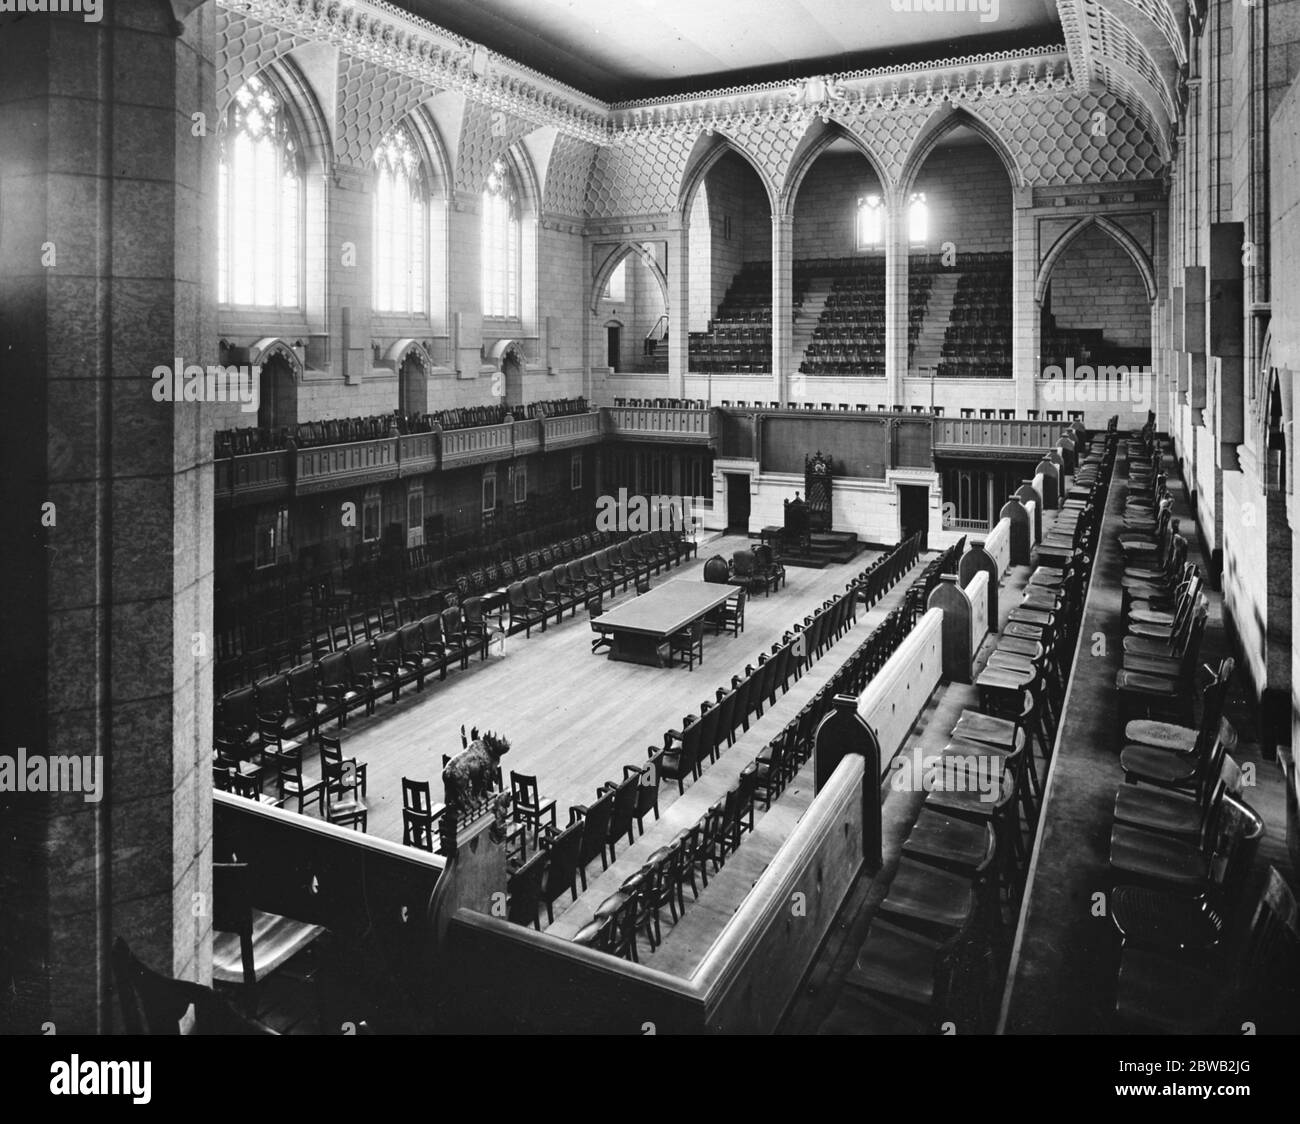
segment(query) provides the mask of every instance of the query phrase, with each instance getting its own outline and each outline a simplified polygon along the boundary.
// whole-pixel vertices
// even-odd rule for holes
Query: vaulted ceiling
[[[398,0],[399,7],[606,101],[638,99],[710,88],[1017,49],[1059,45],[1063,38],[1055,0],[651,0]],[[925,7],[971,9],[959,11],[925,11]]]

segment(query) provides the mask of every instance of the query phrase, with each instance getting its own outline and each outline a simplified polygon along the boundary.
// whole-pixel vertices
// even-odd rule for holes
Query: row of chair
[[[1265,823],[1242,797],[1242,772],[1230,756],[1238,738],[1224,711],[1235,661],[1223,659],[1198,693],[1196,679],[1207,605],[1195,566],[1186,560],[1186,542],[1172,527],[1172,501],[1162,469],[1163,455],[1150,426],[1128,448],[1129,484],[1118,542],[1126,563],[1121,580],[1126,621],[1123,664],[1115,682],[1122,696],[1140,704],[1144,716],[1125,721],[1119,763],[1126,781],[1116,792],[1109,852],[1111,919],[1120,947],[1115,985],[1115,1015],[1122,1029],[1169,1033],[1238,1032],[1241,1007],[1249,1007],[1251,1020],[1296,1021],[1278,991],[1300,966],[1300,928],[1294,894],[1274,868],[1269,870],[1259,895],[1246,914],[1245,889]],[[1200,696],[1199,723],[1187,700]]]
[[[858,958],[854,982],[911,1024],[934,1030],[958,993],[965,995],[968,1012],[977,1024],[989,1025],[1003,934],[1002,895],[1013,908],[1023,890],[1049,766],[1079,628],[1116,442],[1112,430],[1096,445],[1097,469],[1086,489],[1061,516],[1071,525],[1072,552],[1063,567],[1036,566],[1019,606],[1013,609],[976,682],[981,702],[978,710],[966,708],[952,727],[947,744],[922,781],[927,795],[902,844],[902,855]]]
[[[684,886],[690,882],[693,900],[699,897],[694,875],[698,872],[706,889],[710,872],[717,873],[753,828],[758,800],[768,811],[811,756],[815,728],[844,682],[842,668],[741,772],[736,784],[694,823],[648,857],[646,863],[597,908],[591,922],[574,935],[575,942],[627,959],[638,960],[638,934],[644,932],[652,952],[661,941],[661,911],[667,907],[674,924],[685,910]],[[775,687],[783,686],[789,674],[799,675],[798,654],[802,649],[809,664],[854,623],[854,607],[860,598],[873,605],[915,562],[921,538],[915,535],[878,560],[846,588],[845,594],[828,602],[804,622],[797,638],[760,659],[760,667],[733,678],[730,691],[719,688],[717,702],[683,724],[682,731],[669,731],[662,746],[648,749],[650,772],[677,782],[681,793],[687,776],[700,777],[706,754],[710,762],[749,725],[748,716],[755,702],[760,717],[764,700],[775,702]],[[910,628],[902,628],[903,611],[897,609],[845,665],[859,667],[868,648],[882,646],[886,630],[895,647]]]

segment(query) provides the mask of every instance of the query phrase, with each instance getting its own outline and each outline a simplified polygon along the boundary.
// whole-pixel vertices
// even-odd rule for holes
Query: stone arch
[[[690,153],[678,192],[678,211],[684,222],[689,223],[691,208],[696,193],[711,168],[729,151],[735,152],[751,167],[764,189],[768,202],[770,215],[779,213],[777,193],[758,161],[737,140],[717,130],[711,133],[707,132],[701,133]]]
[[[497,341],[489,351],[489,356],[503,377],[503,398],[505,403],[515,406],[523,406],[523,379],[526,369],[526,355],[522,344],[518,339],[506,338]]]
[[[963,108],[957,108],[949,104],[936,111],[926,122],[914,139],[898,180],[896,198],[906,199],[927,159],[947,133],[962,125],[968,126],[980,135],[999,157],[1004,166],[1013,189],[1026,187],[1027,181],[1018,162],[1003,137],[988,122]]]
[[[449,198],[453,189],[452,165],[440,130],[428,110],[421,104],[398,123],[407,125],[417,145],[430,173],[430,190],[434,197],[444,199]]]
[[[304,164],[307,168],[319,171],[334,166],[335,148],[332,127],[312,84],[290,55],[285,54],[271,61],[261,69],[243,77],[243,83],[255,74],[268,82],[284,103],[295,133],[303,148]],[[224,129],[227,114],[238,88],[231,91],[223,109],[220,128]]]
[[[823,123],[815,118],[800,141],[790,162],[780,193],[780,214],[784,217],[792,217],[799,192],[806,176],[823,152],[837,139],[846,139],[865,157],[880,183],[885,198],[889,200],[894,187],[878,154],[871,149],[863,137],[837,122]]]
[[[593,314],[597,313],[601,294],[612,273],[629,254],[636,254],[653,275],[660,289],[666,312],[670,312],[670,307],[667,280],[663,270],[654,254],[645,250],[642,243],[630,240],[619,243],[596,271],[590,295],[589,308]]]
[[[265,337],[257,341],[246,350],[249,365],[264,365],[271,357],[280,356],[287,362],[296,384],[300,384],[304,379],[305,366],[294,345],[281,337]]]
[[[1095,225],[1113,238],[1127,253],[1140,274],[1150,302],[1154,302],[1158,295],[1158,287],[1153,266],[1147,254],[1128,231],[1118,224],[1104,216],[1092,215],[1081,219],[1064,233],[1051,248],[1040,266],[1035,286],[1035,299],[1041,305],[1046,295],[1046,290],[1056,263],[1074,241],[1089,228]]]

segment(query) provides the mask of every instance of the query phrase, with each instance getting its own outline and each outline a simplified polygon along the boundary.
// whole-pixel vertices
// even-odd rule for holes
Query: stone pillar
[[[143,961],[160,973],[204,981],[210,978],[213,444],[211,411],[203,404],[154,401],[154,366],[218,363],[215,309],[216,6],[142,0],[102,6],[102,22],[39,12],[6,22],[0,38],[0,132],[15,142],[0,170],[7,233],[0,268],[0,336],[7,342],[5,476],[18,522],[5,549],[4,710],[2,752],[86,756],[102,770],[102,800],[88,803],[81,792],[0,794],[1,944],[14,955],[0,998],[0,1028],[36,1034],[49,1022],[59,1034],[109,1031],[119,1016],[111,997],[111,942],[120,935]],[[207,135],[194,136],[202,112]]]
[[[772,379],[771,398],[784,403],[789,397],[787,391],[793,370],[792,338],[793,330],[793,216],[772,213]]]
[[[1038,256],[1034,214],[1032,210],[1032,188],[1015,189],[1012,234],[1012,374],[1015,384],[1015,408],[1017,417],[1023,417],[1026,411],[1037,407],[1035,381],[1042,368],[1041,357],[1041,315],[1035,292],[1038,268]]]
[[[895,197],[885,216],[885,360],[886,380],[884,398],[887,407],[903,402],[903,379],[908,370],[909,264],[908,222],[906,200]]]
[[[678,215],[668,230],[667,267],[669,330],[669,369],[667,397],[685,398],[686,375],[689,371],[689,312],[690,308],[689,257],[689,219]]]

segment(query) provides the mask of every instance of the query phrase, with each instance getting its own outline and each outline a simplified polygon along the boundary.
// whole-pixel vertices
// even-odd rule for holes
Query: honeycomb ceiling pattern
[[[1029,183],[1040,185],[1116,182],[1159,178],[1165,164],[1150,133],[1135,117],[1128,104],[1109,90],[1077,97],[1056,95],[1032,102],[1013,104],[1008,100],[981,103],[979,111],[1014,156]]]
[[[467,100],[465,104],[455,174],[456,191],[478,195],[483,191],[494,161],[501,157],[518,141],[535,129],[535,125],[501,109],[494,109],[481,103]],[[531,194],[533,185],[521,182],[520,188]]]
[[[543,209],[545,213],[580,218],[585,214],[587,186],[591,176],[592,164],[598,150],[595,144],[561,134],[557,137],[545,175]]]
[[[596,218],[667,213],[674,209],[690,155],[696,138],[687,132],[648,132],[621,137],[618,142],[600,150],[594,163],[586,198],[586,215]]]
[[[248,79],[297,46],[307,41],[290,33],[219,7],[216,12],[218,53],[217,58],[217,100],[219,115],[224,115],[234,95]]]
[[[392,127],[402,120],[433,92],[427,86],[404,75],[387,73],[369,61],[340,54],[338,70],[338,110],[336,132],[336,152],[338,162],[358,167],[369,166],[380,143]]]
[[[931,135],[926,125],[957,102],[1002,140],[1028,185],[1145,180],[1160,177],[1167,157],[1167,87],[1144,47],[1123,24],[1093,0],[1060,0],[1060,8],[1078,13],[1066,36],[1085,41],[1078,48],[1087,74],[1107,83],[1107,89],[1092,93],[1086,81],[1070,90],[972,89],[930,98],[860,98],[782,113],[734,113],[715,132],[746,154],[777,197],[784,191],[800,141],[818,119],[838,121],[871,155],[891,186],[903,181],[919,146],[926,146]],[[525,184],[530,193],[539,190],[542,210],[556,215],[602,217],[661,215],[675,211],[694,152],[707,130],[666,114],[667,126],[614,132],[601,147],[560,130],[547,167],[534,170],[542,185]],[[335,149],[339,162],[366,168],[384,134],[438,89],[415,74],[388,68],[340,48]],[[458,192],[480,193],[493,161],[538,127],[538,123],[471,97],[465,99],[453,181]],[[246,78],[312,37],[299,30],[282,30],[219,5],[219,102],[223,107]],[[1107,0],[1112,4],[1131,3],[1162,29],[1170,22],[1166,0]]]

